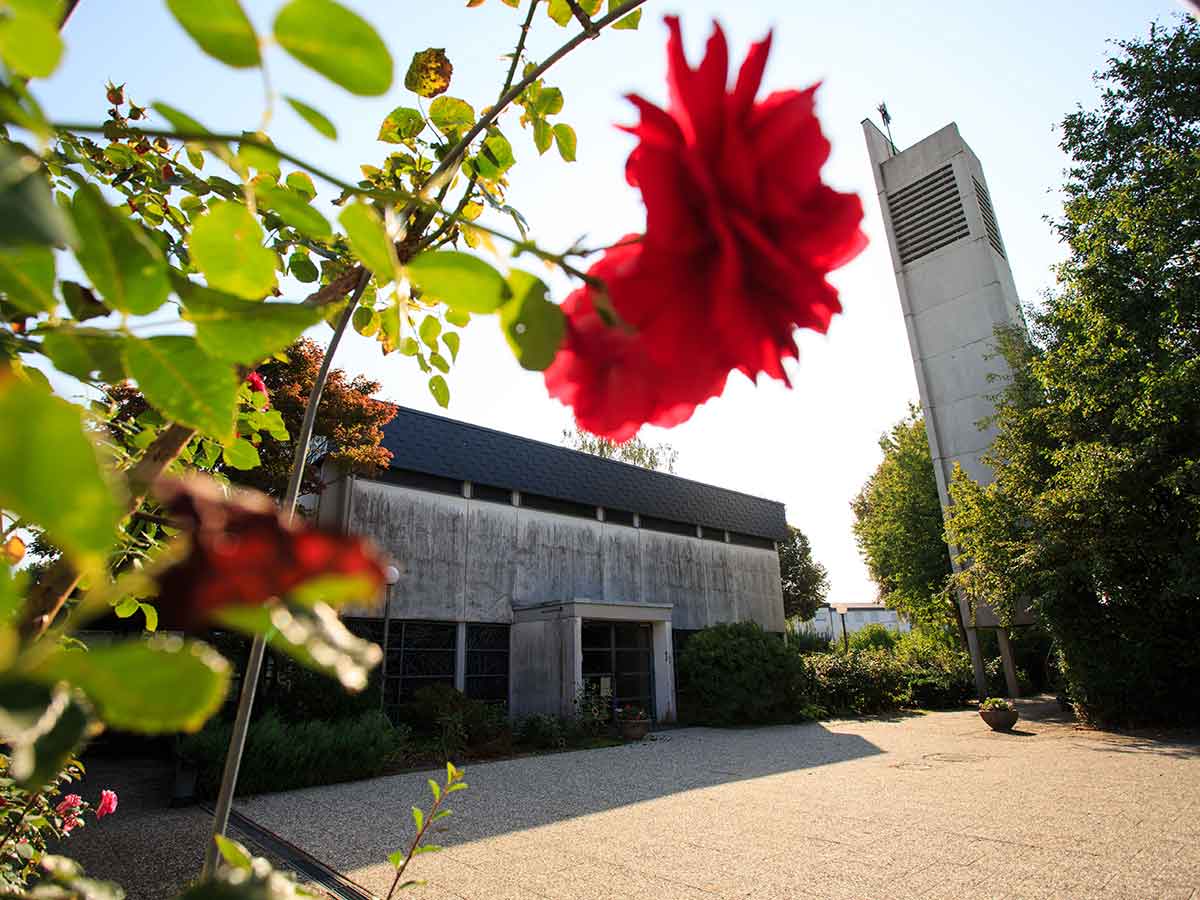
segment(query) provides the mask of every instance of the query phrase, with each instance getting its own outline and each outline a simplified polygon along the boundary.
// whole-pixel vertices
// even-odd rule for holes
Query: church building
[[[618,704],[639,704],[658,721],[673,721],[676,713],[674,654],[691,633],[716,623],[752,621],[773,632],[785,631],[777,542],[788,538],[783,504],[403,407],[386,429],[384,444],[393,455],[390,469],[374,477],[346,476],[327,487],[320,499],[320,522],[365,535],[387,553],[401,573],[378,610],[346,612],[349,626],[385,647],[381,673],[384,709],[392,709],[425,684],[450,683],[471,697],[506,703],[511,714],[571,714],[585,686]]]

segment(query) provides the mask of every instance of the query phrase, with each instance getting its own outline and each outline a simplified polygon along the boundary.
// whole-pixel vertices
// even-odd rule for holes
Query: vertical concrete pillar
[[[455,679],[455,688],[459,691],[465,693],[467,634],[467,627],[466,622],[461,621],[457,623],[456,640]]]
[[[996,631],[1009,697],[1016,698],[1020,696],[1019,684],[1016,675],[1016,667],[1011,644],[1007,629],[1000,627]]]
[[[576,714],[576,701],[583,688],[582,663],[582,618],[578,616],[568,616],[559,620],[561,657],[561,682],[560,715],[570,717]]]
[[[654,687],[656,719],[660,722],[674,722],[676,718],[676,698],[674,676],[672,626],[669,620],[652,623],[652,646],[654,665]]]

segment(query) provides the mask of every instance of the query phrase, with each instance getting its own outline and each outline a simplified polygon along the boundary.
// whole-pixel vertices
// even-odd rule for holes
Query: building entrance
[[[653,640],[651,623],[645,622],[613,622],[584,619],[581,627],[582,677],[585,690],[603,698],[613,710],[626,705],[639,706],[655,719],[653,664]]]

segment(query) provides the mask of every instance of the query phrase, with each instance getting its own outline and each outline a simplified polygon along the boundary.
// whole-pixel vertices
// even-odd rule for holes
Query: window
[[[506,704],[508,700],[510,638],[508,625],[480,624],[467,624],[467,636],[465,686],[465,694],[470,698]]]
[[[512,501],[512,494],[511,490],[490,485],[477,483],[473,483],[472,488],[472,498],[476,500],[511,505]]]
[[[585,689],[605,699],[614,708],[628,704],[640,706],[653,716],[653,667],[651,625],[644,623],[606,622],[585,620],[582,625],[582,671]]]
[[[391,620],[388,625],[387,645],[385,649],[384,706],[389,715],[403,702],[411,698],[416,690],[432,684],[446,684],[453,687],[455,682],[457,627],[454,623]]]
[[[463,489],[463,481],[440,476],[408,470],[391,468],[375,476],[379,480],[392,484],[424,491],[461,496]]]
[[[640,524],[643,529],[694,537],[696,536],[696,525],[687,523],[645,515],[641,515]]]

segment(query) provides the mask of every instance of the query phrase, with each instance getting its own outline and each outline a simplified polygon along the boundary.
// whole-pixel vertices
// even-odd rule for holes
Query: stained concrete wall
[[[390,592],[391,617],[511,623],[514,609],[581,599],[607,603],[673,604],[672,626],[689,630],[723,622],[751,620],[774,632],[784,629],[778,557],[776,551],[654,531],[455,496],[438,494],[360,478],[349,480],[348,529],[369,536],[389,555],[402,574]]]

